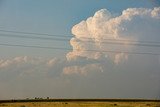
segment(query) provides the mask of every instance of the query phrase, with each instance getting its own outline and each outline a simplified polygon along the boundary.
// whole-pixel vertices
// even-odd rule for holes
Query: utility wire
[[[68,34],[64,35],[66,34],[53,34],[41,33],[27,32],[18,31],[6,30],[0,29],[0,32],[13,33],[20,34],[35,35],[39,35],[43,36],[41,35],[45,36],[58,37],[70,38],[74,36],[70,34],[66,35]],[[119,39],[115,39],[103,38],[103,40],[117,41],[130,42],[134,42],[149,43],[160,43],[159,41],[145,41],[133,40]],[[92,39],[91,40],[94,38],[82,37],[80,38],[85,39],[90,39],[88,40]],[[104,36],[109,35],[114,35],[112,34],[103,34]],[[82,36],[84,36],[83,34]]]
[[[18,35],[4,34],[0,34],[0,36],[6,37],[19,38],[34,39],[46,40],[59,41],[70,41],[70,39],[56,38],[51,38],[43,37],[29,36],[22,36]],[[146,44],[142,43],[144,44],[140,43],[124,43],[117,41],[119,42],[108,41],[104,41],[99,43],[103,44],[118,45],[129,45],[136,46],[151,47],[160,47],[160,44],[148,44],[144,43]],[[85,41],[87,40],[81,42],[87,42],[96,43],[93,41],[89,40]],[[79,41],[81,41],[80,39]]]
[[[51,36],[55,36],[58,37],[56,36],[61,37],[69,37],[66,35],[53,34],[41,33],[28,32],[14,31],[8,30],[4,30],[0,29],[1,32],[16,33],[19,34],[23,34],[36,35],[40,35]],[[71,35],[70,37],[72,37]]]
[[[32,36],[28,35],[30,36],[26,35],[28,36],[20,35],[6,34],[0,34],[1,37],[6,37],[19,38],[33,39],[47,40],[51,40],[60,41],[69,41],[71,39],[67,39],[63,38],[65,39],[61,38],[57,38],[43,37]]]
[[[33,48],[35,48],[47,49],[62,50],[67,50],[71,51],[73,49],[68,48],[54,47],[46,47],[40,46],[26,45],[12,44],[0,44],[2,46],[17,47]],[[122,53],[131,54],[135,54],[139,55],[137,54],[146,55],[160,55],[160,53],[156,53],[142,52],[135,52],[121,51],[117,51],[113,50],[115,51],[111,50],[85,50],[83,51],[94,52],[100,52],[115,53]],[[78,49],[77,50],[78,52]]]

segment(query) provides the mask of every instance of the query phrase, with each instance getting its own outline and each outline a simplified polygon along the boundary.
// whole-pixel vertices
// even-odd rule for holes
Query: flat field
[[[81,101],[83,102],[79,101],[78,102],[74,101],[74,102],[65,101],[63,102],[12,102],[6,103],[8,102],[2,103],[0,103],[0,107],[160,107],[160,102],[127,102],[129,101],[125,102],[106,102],[108,101],[102,102],[95,101],[91,102],[89,101],[85,102],[87,101]]]

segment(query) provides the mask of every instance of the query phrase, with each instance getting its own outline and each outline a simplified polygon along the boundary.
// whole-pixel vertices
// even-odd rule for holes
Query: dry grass
[[[151,102],[28,102],[26,103],[2,103],[1,102],[0,107],[160,107],[160,106],[157,105],[160,105],[160,101],[159,103]]]

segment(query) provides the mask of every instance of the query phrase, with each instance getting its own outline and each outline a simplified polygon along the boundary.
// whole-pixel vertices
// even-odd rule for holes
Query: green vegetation
[[[160,107],[160,102],[25,102],[17,103],[19,102],[15,103],[17,102],[13,103],[0,103],[0,107]]]

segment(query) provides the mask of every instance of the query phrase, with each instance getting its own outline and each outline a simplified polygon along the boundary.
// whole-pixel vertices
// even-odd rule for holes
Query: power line
[[[30,36],[26,36],[22,35],[24,36],[20,35],[6,34],[0,34],[1,37],[10,37],[15,38],[13,37],[18,38],[20,38],[33,39],[48,40],[52,40],[61,41],[67,41],[65,40],[69,41],[70,39],[56,38],[42,37]]]
[[[19,34],[23,34],[36,35],[40,35],[51,36],[55,36],[58,37],[56,36],[63,37],[67,37],[67,35],[65,35],[53,34],[41,33],[27,32],[18,31],[4,30],[0,29],[1,32],[16,33]],[[72,37],[71,35],[70,37]]]
[[[52,34],[42,33],[28,32],[17,31],[7,30],[0,29],[0,32],[13,33],[21,34],[34,35],[41,35],[45,36],[58,37],[70,38],[74,36],[71,34]],[[133,40],[119,39],[115,39],[103,38],[103,40],[118,41],[119,41],[123,42],[121,41],[126,42],[134,42],[149,43],[160,43],[159,41],[145,41]],[[95,38],[81,37],[79,38],[82,39],[90,39],[88,40],[93,39]],[[104,36],[109,35],[114,35],[112,34],[103,34]],[[84,36],[83,34],[82,36]]]
[[[13,37],[20,38],[35,39],[46,40],[61,41],[70,41],[70,39],[56,38],[51,38],[43,37],[29,36],[22,36],[18,35],[6,34],[0,34],[0,36],[6,37],[10,37],[15,38]],[[102,44],[119,45],[129,45],[136,46],[151,47],[160,47],[160,44],[146,44],[142,43],[144,44],[140,43],[126,43],[128,44],[120,42],[106,41],[100,42]],[[85,42],[89,42],[94,43],[96,42],[89,40],[91,41],[88,40],[86,41],[82,41]]]
[[[33,48],[47,49],[62,50],[67,50],[72,51],[72,49],[68,48],[54,47],[46,47],[40,46],[26,45],[12,44],[0,44],[2,46],[17,47]],[[100,52],[115,53],[122,53],[131,54],[135,54],[139,55],[137,54],[146,55],[160,55],[160,53],[156,53],[142,52],[135,52],[121,51],[117,51],[113,50],[115,51],[111,50],[85,50],[83,51],[94,52]],[[78,49],[77,50],[78,52]]]

